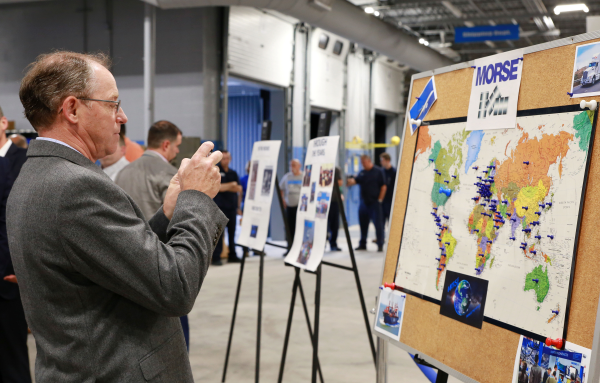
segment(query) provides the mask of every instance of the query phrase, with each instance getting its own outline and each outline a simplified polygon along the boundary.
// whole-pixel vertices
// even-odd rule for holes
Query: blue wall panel
[[[261,129],[263,110],[262,99],[258,96],[230,96],[228,103],[228,122],[227,147],[232,156],[230,168],[236,171],[241,178],[245,173],[245,165],[250,160],[252,152],[253,144],[261,139]]]

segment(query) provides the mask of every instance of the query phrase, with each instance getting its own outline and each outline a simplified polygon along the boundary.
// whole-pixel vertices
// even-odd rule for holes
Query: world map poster
[[[569,107],[545,110],[519,112],[515,129],[467,131],[465,122],[441,123],[420,127],[412,172],[395,282],[405,291],[439,303],[446,272],[449,270],[489,280],[489,285],[484,317],[489,321],[545,337],[563,337],[568,308],[582,203],[594,129],[594,112]]]

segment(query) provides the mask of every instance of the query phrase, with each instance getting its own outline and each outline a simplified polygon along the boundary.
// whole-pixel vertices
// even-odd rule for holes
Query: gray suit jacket
[[[132,199],[97,166],[76,151],[57,143],[35,140],[29,147],[27,160],[9,198],[7,212],[9,244],[28,323],[35,337],[37,346],[36,379],[37,383],[144,382],[193,382],[191,370],[179,317],[191,311],[206,274],[214,247],[228,220],[207,195],[196,191],[185,191],[180,194],[174,214],[170,223],[160,209],[148,223]]]
[[[177,172],[177,168],[166,162],[158,153],[148,150],[140,158],[123,168],[117,177],[115,182],[128,193],[139,206],[146,219],[150,219],[162,204],[171,179]]]

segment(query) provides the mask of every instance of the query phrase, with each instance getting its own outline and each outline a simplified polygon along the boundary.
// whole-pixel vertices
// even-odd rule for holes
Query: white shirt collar
[[[5,157],[12,143],[12,142],[9,138],[6,143],[0,149],[0,157]]]
[[[113,164],[103,169],[104,172],[114,181],[116,181],[116,179],[121,170],[130,163],[124,156],[122,158]]]
[[[163,160],[168,163],[169,161],[160,153],[156,151],[149,149],[147,151],[148,153],[157,155]]]
[[[40,140],[41,140],[53,142],[67,147],[83,155],[83,154],[71,146],[63,142],[52,138],[44,137],[38,137],[35,139]]]

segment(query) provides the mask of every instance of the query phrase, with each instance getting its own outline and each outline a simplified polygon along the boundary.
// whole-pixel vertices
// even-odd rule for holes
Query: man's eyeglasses
[[[79,100],[92,101],[104,102],[116,104],[115,107],[116,107],[115,112],[116,113],[118,113],[120,109],[121,101],[121,100],[116,101],[106,100],[95,99],[87,98],[78,98]]]

